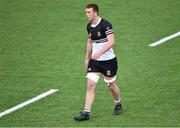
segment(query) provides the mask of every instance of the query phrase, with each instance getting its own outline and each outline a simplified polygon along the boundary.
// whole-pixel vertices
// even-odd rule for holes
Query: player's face
[[[88,21],[92,21],[95,17],[97,14],[97,12],[95,12],[94,13],[93,8],[86,8],[85,12],[86,14],[86,18],[87,16]]]

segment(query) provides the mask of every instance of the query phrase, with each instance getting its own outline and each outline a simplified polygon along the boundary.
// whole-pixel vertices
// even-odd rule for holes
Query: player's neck
[[[99,25],[99,23],[101,19],[101,18],[102,17],[98,16],[94,18],[91,23],[92,26],[96,26],[98,23]]]

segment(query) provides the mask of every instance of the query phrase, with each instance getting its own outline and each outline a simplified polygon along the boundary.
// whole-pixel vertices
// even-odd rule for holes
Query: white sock
[[[119,99],[118,101],[114,100],[115,104],[120,104],[121,100]]]
[[[84,108],[84,111],[90,113],[91,111],[92,110],[88,108]]]

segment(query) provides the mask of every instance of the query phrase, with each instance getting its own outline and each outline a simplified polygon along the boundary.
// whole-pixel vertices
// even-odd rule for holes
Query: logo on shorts
[[[109,70],[108,69],[106,75],[109,76],[111,75],[111,71]]]
[[[88,71],[91,71],[91,68],[88,68]]]

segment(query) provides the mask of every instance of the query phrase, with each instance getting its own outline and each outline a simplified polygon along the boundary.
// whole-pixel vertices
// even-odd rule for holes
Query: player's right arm
[[[87,43],[87,47],[86,54],[85,61],[84,65],[85,63],[85,68],[87,69],[89,61],[91,57],[92,53],[92,40],[89,38],[88,37]]]

